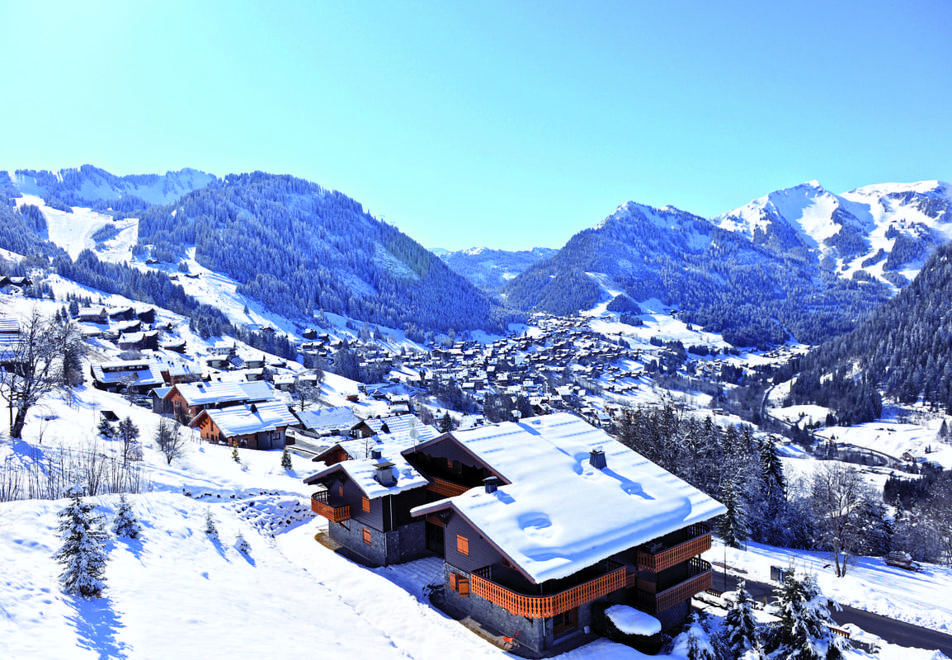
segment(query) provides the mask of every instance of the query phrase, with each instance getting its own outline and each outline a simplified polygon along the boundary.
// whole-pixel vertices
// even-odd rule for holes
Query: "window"
[[[362,538],[364,543],[368,545],[372,545],[371,529],[364,527],[362,530]]]
[[[365,512],[369,513],[370,511],[370,500],[366,497],[362,497],[362,510]]]
[[[455,573],[450,573],[449,578],[450,588],[454,591],[458,592],[462,597],[468,597],[470,592],[469,577]]]
[[[469,556],[469,545],[468,538],[461,535],[457,535],[457,552],[465,556]]]

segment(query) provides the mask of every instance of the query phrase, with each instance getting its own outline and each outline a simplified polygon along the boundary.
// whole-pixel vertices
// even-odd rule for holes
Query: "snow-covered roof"
[[[330,408],[304,411],[296,414],[305,428],[317,431],[327,431],[349,429],[360,422],[360,418],[355,415],[349,407],[342,406]]]
[[[118,384],[129,383],[136,386],[163,385],[164,380],[161,374],[159,365],[152,361],[139,361],[118,361],[96,364],[92,365],[92,371],[95,379],[99,382],[105,384]]]
[[[572,414],[562,413],[451,433],[454,438],[510,482],[490,494],[477,487],[455,497],[414,508],[412,512],[415,516],[450,507],[462,515],[536,583],[565,577],[614,554],[726,512],[724,506]],[[603,450],[607,466],[598,470],[589,463],[591,449]]]
[[[270,401],[254,404],[249,404],[218,409],[206,409],[189,424],[197,427],[204,416],[210,418],[226,437],[274,430],[280,427],[285,427],[297,424],[297,419],[284,403],[279,401]]]
[[[174,386],[189,406],[198,405],[210,405],[228,402],[255,401],[264,401],[274,398],[273,388],[266,381],[246,382],[180,383]]]
[[[329,475],[342,470],[360,489],[369,499],[373,499],[417,488],[424,487],[430,482],[418,472],[400,455],[396,454],[382,459],[372,459],[350,460],[335,464],[305,479],[305,483],[313,485]],[[382,463],[392,464],[392,471],[396,482],[391,486],[384,486],[376,478],[378,465]]]

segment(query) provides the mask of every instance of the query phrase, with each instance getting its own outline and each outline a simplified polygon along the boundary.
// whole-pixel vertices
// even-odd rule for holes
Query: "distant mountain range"
[[[814,344],[854,329],[858,320],[906,286],[936,247],[952,238],[952,198],[948,184],[937,182],[867,186],[837,196],[813,182],[774,192],[710,220],[669,206],[658,209],[628,201],[597,226],[580,232],[558,251],[541,248],[518,252],[478,248],[458,252],[428,251],[394,228],[373,218],[354,200],[301,179],[260,173],[218,177],[190,169],[158,175],[117,176],[88,165],[58,172],[22,170],[0,176],[0,196],[33,194],[53,208],[89,207],[119,218],[138,218],[136,257],[173,265],[191,251],[200,265],[238,280],[241,292],[280,314],[304,320],[323,310],[361,321],[405,328],[417,336],[431,330],[502,329],[519,314],[532,311],[572,314],[618,297],[607,309],[637,314],[637,302],[657,298],[690,323],[718,333],[736,346],[764,345],[793,339]],[[0,247],[24,253],[58,254],[59,248],[45,242],[43,213],[34,207],[0,207]]]
[[[533,265],[556,254],[556,249],[539,247],[521,251],[509,251],[479,247],[464,250],[450,251],[435,249],[431,250],[452,269],[465,277],[479,288],[486,291],[495,292],[502,288],[507,282],[523,272]]]
[[[655,298],[681,311],[683,319],[724,335],[726,340],[739,345],[775,343],[791,338],[814,344],[853,328],[857,319],[890,297],[913,278],[935,247],[952,238],[952,201],[948,185],[940,182],[870,186],[839,195],[830,194],[814,181],[789,189],[778,191],[710,220],[670,207],[657,209],[629,201],[599,225],[576,234],[556,255],[535,265],[508,283],[502,291],[507,302],[516,308],[563,314],[590,308],[620,291],[636,301]]]

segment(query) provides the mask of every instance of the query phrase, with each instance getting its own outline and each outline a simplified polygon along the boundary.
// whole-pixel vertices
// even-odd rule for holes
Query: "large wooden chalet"
[[[379,446],[370,459],[341,461],[304,480],[306,484],[322,486],[312,497],[312,510],[328,519],[329,537],[376,564],[398,563],[432,553],[444,558],[444,604],[503,636],[517,636],[522,645],[539,654],[590,640],[593,603],[625,603],[657,617],[667,628],[679,624],[690,611],[690,597],[711,587],[713,571],[700,555],[711,547],[711,532],[705,522],[726,511],[722,505],[571,414],[557,414],[445,434],[395,451],[393,447]]]

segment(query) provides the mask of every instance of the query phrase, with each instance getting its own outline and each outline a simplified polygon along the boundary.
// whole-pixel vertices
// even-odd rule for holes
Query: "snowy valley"
[[[7,282],[0,296],[0,317],[28,328],[32,314],[68,319],[83,335],[82,382],[49,393],[30,408],[21,438],[0,435],[0,572],[0,655],[17,658],[320,657],[446,658],[520,655],[518,639],[457,620],[437,607],[433,595],[445,581],[443,560],[434,556],[374,568],[327,543],[329,523],[312,505],[313,487],[303,481],[326,466],[312,460],[332,450],[343,437],[304,429],[289,431],[287,451],[208,441],[204,425],[180,426],[183,448],[170,460],[155,443],[161,424],[178,414],[159,402],[175,382],[136,390],[128,379],[102,390],[95,367],[145,361],[211,387],[265,381],[275,401],[292,411],[337,409],[368,425],[413,412],[413,446],[452,430],[477,435],[498,422],[533,428],[531,419],[553,414],[582,418],[600,437],[609,434],[672,471],[696,456],[682,446],[651,456],[630,420],[652,423],[666,414],[677,416],[677,441],[706,433],[728,447],[735,430],[779,455],[790,502],[805,502],[815,478],[831,466],[853,469],[889,521],[919,534],[910,515],[881,496],[890,478],[924,483],[926,473],[952,470],[947,410],[918,396],[909,402],[886,398],[876,419],[846,426],[828,423],[836,406],[792,402],[788,371],[814,348],[787,333],[783,341],[761,345],[736,341],[743,333],[699,321],[698,299],[670,299],[669,263],[632,261],[634,241],[646,241],[662,254],[717,252],[719,241],[737,248],[724,253],[783,266],[779,253],[818,265],[850,291],[877,286],[875,299],[892,300],[914,281],[935,247],[952,238],[948,188],[939,182],[869,187],[834,196],[814,182],[767,196],[709,221],[675,210],[627,205],[555,254],[539,251],[520,263],[521,274],[487,261],[471,283],[364,218],[384,239],[369,253],[388,274],[355,269],[332,286],[357,292],[341,309],[319,304],[309,315],[261,294],[284,290],[273,276],[250,282],[210,267],[200,226],[195,243],[182,246],[152,227],[175,260],[142,248],[139,217],[148,207],[165,219],[184,196],[197,195],[214,177],[186,169],[176,177],[122,181],[97,169],[74,179],[33,174],[10,177],[21,192],[4,211],[38,208],[46,225],[41,240],[77,261],[82,253],[174,283],[194,306],[213,308],[241,335],[206,334],[188,314],[120,292],[103,291],[64,277],[49,266],[56,259],[3,251],[5,267],[32,282]],[[952,636],[952,568],[940,561],[919,561],[918,572],[887,565],[882,556],[851,556],[844,577],[835,577],[829,551],[794,549],[741,538],[729,547],[719,529],[704,559],[714,565],[712,592],[726,569],[730,577],[774,585],[776,567],[814,576],[824,595],[846,605]],[[120,503],[105,474],[123,464],[121,440],[102,433],[106,411],[138,429],[136,484],[126,496],[142,526],[141,538],[107,537],[103,597],[88,599],[64,593],[54,555],[63,543],[57,529],[68,479],[97,477],[103,485],[86,499],[110,525]],[[442,291],[472,297],[487,317],[463,326],[418,325],[390,311],[426,276]],[[544,297],[515,314],[485,290],[502,290],[508,305],[540,280],[591,286],[585,306],[560,315],[545,312]],[[838,628],[864,644],[845,651],[847,657],[940,658],[936,647],[892,644],[849,625]],[[559,658],[642,658],[642,651],[600,638],[559,654]],[[725,593],[694,598],[710,637],[725,624]],[[701,490],[728,480],[697,460],[696,472],[677,475]],[[607,238],[628,246],[581,264],[570,259]],[[688,634],[655,657],[687,657]],[[107,318],[125,309],[155,314],[152,321]],[[648,225],[676,230],[660,242],[646,233]],[[322,225],[322,244],[348,248]],[[370,440],[355,440],[349,451],[370,454]],[[531,522],[531,534],[554,533],[543,523]],[[99,320],[83,317],[91,308],[105,311]],[[288,205],[312,203],[290,192]],[[133,198],[126,213],[109,206]],[[262,403],[241,401],[255,415]],[[762,624],[777,619],[758,609]]]

